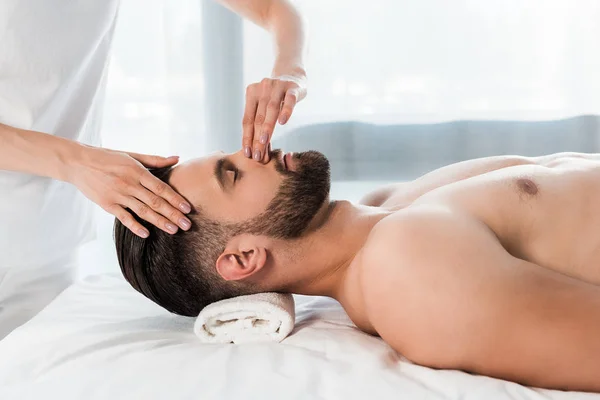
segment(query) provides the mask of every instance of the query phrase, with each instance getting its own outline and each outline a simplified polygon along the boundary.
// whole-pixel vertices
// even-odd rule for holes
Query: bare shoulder
[[[360,199],[359,204],[369,206],[375,207],[379,207],[383,205],[403,184],[401,183],[397,183],[384,186],[366,194]]]
[[[599,391],[600,351],[600,291],[598,287],[574,279],[509,254],[502,246],[489,227],[469,214],[441,206],[419,206],[410,207],[380,222],[373,231],[364,249],[361,276],[365,313],[373,329],[394,349],[416,363],[436,368],[460,369],[479,374],[516,381],[527,385],[566,390]]]
[[[483,223],[464,211],[454,209],[442,204],[421,204],[411,206],[397,212],[381,220],[373,229],[364,247],[365,257],[372,262],[381,265],[378,261],[389,260],[389,256],[394,256],[397,260],[410,261],[429,260],[447,251],[455,251],[456,247],[452,243],[456,238],[457,231],[464,233],[475,230],[483,231],[487,234],[491,232]],[[396,270],[399,268],[384,268],[388,270]],[[397,262],[400,268],[402,263]],[[428,252],[433,249],[437,251]]]
[[[385,293],[391,296],[393,292],[400,296],[408,295],[415,286],[417,278],[436,266],[451,252],[455,252],[456,227],[468,225],[472,217],[463,215],[447,207],[427,204],[427,205],[410,206],[383,219],[373,229],[362,251],[362,263],[364,270],[362,276],[363,287],[370,300],[373,315],[384,314],[381,310],[392,305],[379,303],[386,303],[386,297],[375,293]],[[404,288],[402,295],[397,291]]]
[[[481,238],[486,246],[491,246],[490,257],[502,248],[485,224],[471,216],[442,206],[420,206],[407,208],[381,221],[373,230],[364,248],[362,282],[366,311],[375,330],[392,347],[414,361],[421,361],[435,367],[439,349],[433,343],[441,345],[440,340],[457,342],[465,333],[457,319],[468,317],[468,313],[460,311],[469,308],[470,298],[465,295],[471,285],[471,271],[477,265],[465,261],[469,254],[474,238]],[[451,360],[462,356],[447,351],[453,347],[444,345],[445,357]]]

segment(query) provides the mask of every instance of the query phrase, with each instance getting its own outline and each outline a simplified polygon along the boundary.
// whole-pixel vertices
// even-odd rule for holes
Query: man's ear
[[[247,245],[246,246],[237,244],[239,246],[228,246],[222,254],[218,258],[216,264],[216,268],[221,277],[227,281],[242,280],[254,274],[262,269],[266,263],[268,255],[266,249],[255,244]]]

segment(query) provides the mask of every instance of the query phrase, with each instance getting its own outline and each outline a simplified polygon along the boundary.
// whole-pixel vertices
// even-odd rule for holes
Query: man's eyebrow
[[[223,167],[226,161],[225,157],[223,157],[218,160],[215,164],[214,173],[214,175],[222,189],[224,190],[223,171]]]

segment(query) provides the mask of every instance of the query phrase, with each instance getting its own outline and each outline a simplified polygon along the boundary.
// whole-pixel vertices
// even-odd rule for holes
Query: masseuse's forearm
[[[301,15],[295,7],[288,1],[273,1],[269,16],[267,29],[270,29],[275,39],[276,53],[276,58],[273,69],[273,76],[289,75],[304,77],[306,74],[304,66],[305,57],[307,50],[307,28]]]
[[[290,75],[295,77],[304,78],[306,74],[304,64],[307,48],[307,27],[300,13],[290,0],[220,0],[224,5],[270,32],[274,38],[276,58],[272,72],[273,76]]]
[[[5,170],[21,172],[48,177],[64,181],[68,180],[68,166],[70,161],[83,146],[76,142],[39,132],[24,130],[0,124],[0,170]]]

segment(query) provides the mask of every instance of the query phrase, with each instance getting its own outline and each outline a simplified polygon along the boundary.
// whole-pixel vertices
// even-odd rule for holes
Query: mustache
[[[291,174],[291,171],[286,170],[286,169],[281,156],[282,156],[283,152],[281,149],[275,149],[271,151],[270,151],[269,155],[271,159],[275,164],[275,167],[277,171],[281,174],[288,176]]]
[[[276,157],[278,160],[283,152],[282,149],[275,149],[270,151],[269,156],[272,158]]]

